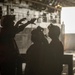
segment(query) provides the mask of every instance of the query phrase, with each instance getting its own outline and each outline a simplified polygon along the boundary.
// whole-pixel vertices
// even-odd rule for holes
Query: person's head
[[[42,39],[44,36],[42,29],[43,31],[43,29],[39,27],[38,27],[32,31],[31,34],[31,41],[35,43],[38,42],[36,43],[42,42],[43,39]]]
[[[2,17],[1,20],[1,26],[3,27],[7,27],[5,28],[9,27],[12,27],[14,25],[15,15],[6,15]]]
[[[59,38],[60,32],[60,28],[59,27],[52,24],[51,24],[48,26],[49,32],[48,34],[51,39],[54,39]]]

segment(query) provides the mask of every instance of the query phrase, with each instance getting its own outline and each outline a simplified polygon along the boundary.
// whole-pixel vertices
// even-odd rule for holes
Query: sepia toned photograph
[[[75,0],[0,0],[0,75],[75,75]]]

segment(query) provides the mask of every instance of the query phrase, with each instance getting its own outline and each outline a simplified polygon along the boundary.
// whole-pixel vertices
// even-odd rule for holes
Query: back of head
[[[59,27],[52,24],[49,26],[48,25],[49,33],[49,37],[54,38],[58,38],[60,34],[60,28]]]
[[[44,35],[42,31],[43,29],[39,27],[38,27],[32,31],[31,34],[31,40],[34,42],[39,42],[37,43],[42,42],[42,37],[43,39]]]
[[[6,27],[8,27],[15,19],[15,15],[4,15],[6,16],[2,16],[1,21],[1,26]]]

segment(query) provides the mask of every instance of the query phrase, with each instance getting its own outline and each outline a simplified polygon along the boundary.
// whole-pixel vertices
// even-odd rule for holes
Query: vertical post
[[[68,73],[69,75],[73,75],[73,56],[70,56],[70,61],[68,63],[69,67],[68,65]]]
[[[58,11],[59,15],[59,24],[61,24],[61,10]]]
[[[11,14],[10,13],[9,9],[10,9],[8,4],[7,6],[7,15]]]
[[[17,66],[17,75],[22,75],[22,62],[20,61],[18,61]]]
[[[59,24],[61,24],[61,10],[62,6],[58,4],[58,5],[54,7],[57,9],[59,18]]]
[[[63,64],[67,64],[68,66],[68,75],[73,75],[73,55],[64,55],[63,58]]]
[[[64,22],[62,22],[61,27],[61,40],[64,47],[65,45],[64,46],[65,43],[65,26]]]

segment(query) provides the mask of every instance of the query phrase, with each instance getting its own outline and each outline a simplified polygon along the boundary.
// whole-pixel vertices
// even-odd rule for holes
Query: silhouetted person
[[[60,29],[58,26],[55,26],[51,24],[48,28],[49,29],[49,33],[48,33],[50,38],[52,39],[52,40],[49,45],[49,48],[47,56],[48,60],[47,61],[47,69],[46,72],[47,70],[47,75],[61,75],[63,68],[62,62],[64,49],[62,44],[60,40],[59,41]]]
[[[31,34],[31,40],[33,43],[29,48],[26,53],[27,60],[26,61],[25,75],[44,75],[44,68],[45,68],[44,64],[45,54],[46,48],[47,46],[45,45],[48,45],[48,42],[45,37],[43,33],[43,29],[39,27],[38,27],[32,31]]]
[[[1,26],[2,26],[0,34],[0,67],[1,75],[15,75],[16,73],[15,72],[16,62],[20,55],[19,54],[19,50],[17,46],[16,42],[14,38],[16,34],[23,30],[26,26],[32,22],[33,24],[34,20],[34,19],[30,21],[26,22],[28,23],[22,24],[20,23],[24,20],[26,19],[24,18],[22,19],[15,24],[17,25],[14,25],[15,16],[13,15],[6,15],[2,17],[1,22]],[[18,25],[21,24],[20,26]]]

